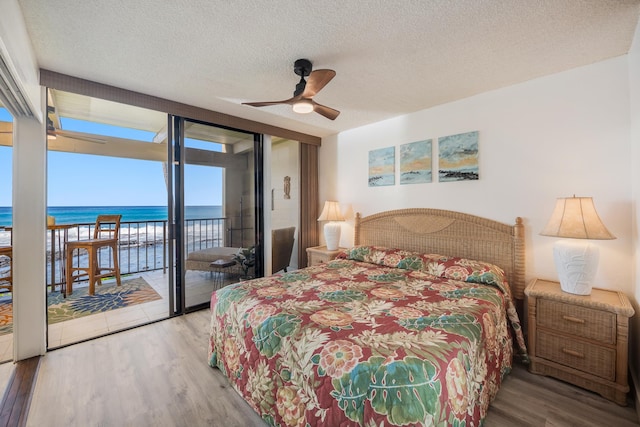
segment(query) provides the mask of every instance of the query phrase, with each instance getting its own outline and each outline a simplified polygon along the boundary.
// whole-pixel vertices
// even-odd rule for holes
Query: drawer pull
[[[567,354],[577,357],[582,358],[584,358],[584,354],[580,353],[576,351],[564,348],[563,347],[562,351]]]
[[[570,316],[563,315],[562,318],[565,320],[576,323],[584,324],[585,322],[585,320],[583,319]]]

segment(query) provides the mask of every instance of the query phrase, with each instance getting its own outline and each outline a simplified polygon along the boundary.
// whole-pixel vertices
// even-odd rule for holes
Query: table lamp
[[[559,240],[555,242],[553,251],[555,264],[561,286],[562,291],[579,295],[587,295],[591,293],[593,279],[596,273],[599,256],[599,250],[597,245],[592,244],[589,240],[608,240],[616,238],[607,229],[597,214],[593,201],[591,197],[574,197],[567,198],[558,198],[554,211],[549,221],[540,234],[544,236],[567,238],[572,240]]]
[[[328,250],[337,250],[339,246],[341,229],[341,225],[338,221],[344,221],[345,219],[340,210],[339,202],[335,201],[325,201],[323,209],[318,221],[328,221],[324,226],[324,233],[326,244]]]

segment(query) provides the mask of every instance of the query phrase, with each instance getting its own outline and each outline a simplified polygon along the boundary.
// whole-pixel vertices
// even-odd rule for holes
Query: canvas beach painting
[[[400,148],[400,185],[407,184],[428,183],[432,182],[432,140],[419,141],[401,145]]]
[[[370,151],[369,152],[369,174],[368,185],[371,187],[395,185],[395,147],[389,147]]]
[[[478,165],[478,131],[465,133],[438,138],[439,148],[439,181],[443,182],[473,180],[478,180],[479,176]]]

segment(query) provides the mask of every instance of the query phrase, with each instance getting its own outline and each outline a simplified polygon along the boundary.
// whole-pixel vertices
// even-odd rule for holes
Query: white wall
[[[639,279],[634,274],[638,248],[637,229],[632,228],[632,216],[638,223],[640,216],[634,208],[639,196],[637,171],[640,166],[639,142],[640,89],[635,89],[634,130],[634,149],[631,142],[629,59],[623,56],[505,88],[341,133],[323,140],[320,152],[320,201],[334,195],[343,205],[352,204],[354,211],[367,215],[385,210],[412,207],[426,207],[461,211],[512,224],[517,216],[523,217],[526,230],[526,280],[536,277],[557,279],[552,256],[553,238],[538,235],[551,215],[557,196],[592,196],[602,220],[617,239],[596,242],[600,248],[600,262],[596,280],[596,286],[624,291],[631,298],[636,309],[640,293]],[[368,150],[396,146],[396,172],[399,145],[425,139],[443,136],[479,130],[479,180],[475,181],[368,187]],[[345,224],[341,246],[352,245],[352,225]],[[632,344],[640,342],[640,334],[637,327],[631,333]],[[640,65],[635,59],[635,85],[639,85]],[[632,362],[638,371],[637,356]]]
[[[633,213],[632,220],[632,234],[634,241],[635,265],[633,279],[635,286],[635,307],[636,315],[632,321],[630,335],[633,339],[631,345],[632,375],[636,386],[636,390],[640,390],[640,308],[638,304],[640,300],[640,237],[639,233],[640,223],[640,107],[640,24],[636,31],[629,57],[630,108],[631,127],[630,131],[632,152],[631,156]],[[640,417],[640,392],[636,392],[636,409]]]
[[[12,219],[13,253],[13,263],[12,268],[14,296],[13,304],[14,318],[14,362],[43,354],[46,350],[46,249],[46,139],[45,125],[32,118],[14,118],[13,185],[12,199],[13,215]],[[41,89],[42,111],[45,104],[45,90]]]
[[[17,0],[3,0],[0,6],[1,11],[0,18],[0,51],[20,90],[24,96],[34,116],[41,121],[44,113],[40,107],[40,92],[38,65],[31,44],[21,10]]]
[[[272,144],[272,155],[270,164],[271,182],[274,203],[272,207],[272,228],[278,228],[293,226],[298,226],[299,218],[300,191],[299,164],[299,142],[287,140]],[[289,199],[285,198],[284,185],[284,177],[290,176],[290,184]],[[271,193],[265,195],[269,201]]]
[[[352,203],[354,211],[367,215],[384,210],[411,207],[426,207],[456,210],[510,223],[518,216],[523,217],[526,228],[527,250],[527,277],[556,278],[552,255],[553,238],[538,236],[551,214],[557,197],[576,195],[593,197],[600,216],[617,240],[597,242],[601,250],[600,266],[596,280],[598,286],[634,293],[635,287],[631,280],[632,239],[631,234],[631,180],[629,126],[629,92],[626,56],[606,61],[472,97],[467,99],[351,130],[323,140],[320,155],[321,200],[333,193],[342,204]],[[475,181],[368,187],[367,176],[369,150],[475,130],[479,131],[479,180]],[[336,189],[323,186],[326,175],[335,175]],[[348,228],[344,227],[342,245],[353,244]]]
[[[290,270],[298,269],[298,240],[300,209],[300,144],[296,141],[287,140],[272,144],[270,165],[271,173],[271,190],[265,193],[267,205],[272,206],[271,215],[271,228],[274,229],[295,226],[296,230]],[[285,176],[290,176],[290,199],[285,198],[284,181]],[[273,206],[271,202],[271,191],[273,191]]]

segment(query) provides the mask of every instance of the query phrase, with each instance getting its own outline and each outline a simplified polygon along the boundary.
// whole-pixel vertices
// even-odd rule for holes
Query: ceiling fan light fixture
[[[55,132],[55,128],[53,124],[53,122],[48,116],[47,119],[47,139],[49,140],[53,140],[57,139],[56,133]]]
[[[300,77],[300,80],[296,86],[291,98],[279,101],[253,102],[244,102],[241,104],[256,107],[263,107],[275,105],[286,104],[291,105],[294,112],[300,114],[306,114],[315,112],[331,120],[335,120],[341,111],[316,103],[312,98],[329,83],[336,75],[336,71],[328,69],[312,70],[312,63],[306,59],[300,59],[295,61],[294,66],[294,73]]]
[[[310,113],[315,110],[314,109],[313,103],[308,99],[301,99],[293,104],[292,108],[294,112],[301,114],[306,114]]]

